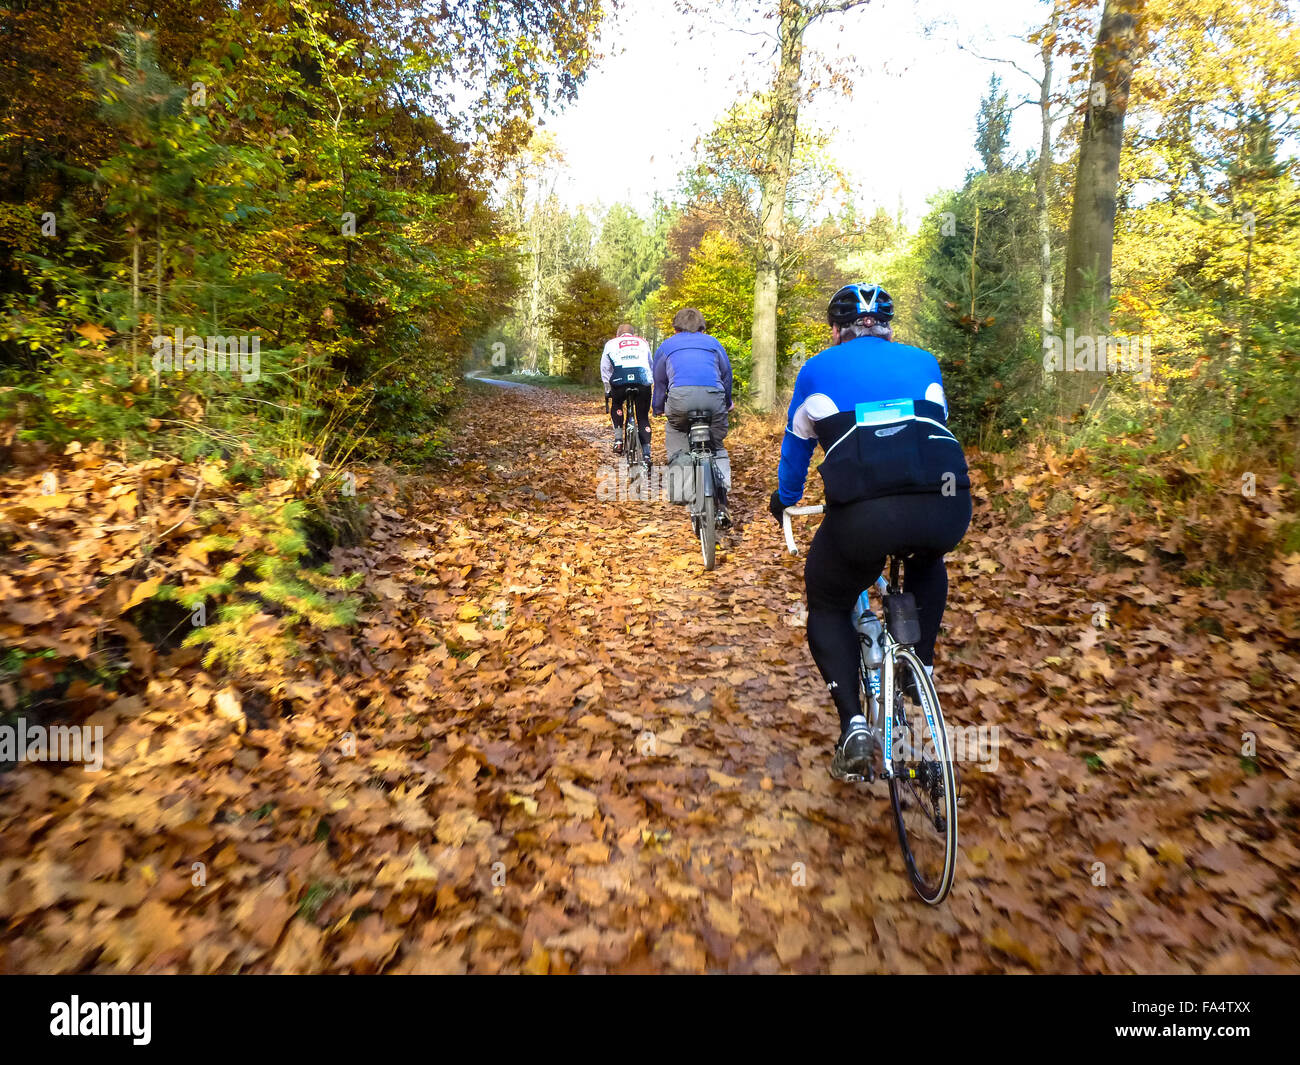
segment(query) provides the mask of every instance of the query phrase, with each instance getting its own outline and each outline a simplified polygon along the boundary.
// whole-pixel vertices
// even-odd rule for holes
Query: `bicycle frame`
[[[710,411],[690,411],[689,452],[694,469],[695,483],[692,503],[689,511],[695,535],[699,538],[706,572],[715,567],[718,532],[717,505],[719,494],[715,479],[715,454],[712,444],[710,421],[712,416]]]

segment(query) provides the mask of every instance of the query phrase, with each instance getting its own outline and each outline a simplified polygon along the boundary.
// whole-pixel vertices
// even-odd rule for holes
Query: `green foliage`
[[[562,348],[564,374],[587,385],[599,380],[599,363],[604,344],[614,333],[617,327],[621,301],[618,289],[604,278],[596,268],[578,268],[569,275],[563,294],[547,324],[549,331]]]
[[[1293,470],[1300,454],[1300,398],[1296,384],[1296,277],[1300,275],[1300,166],[1294,150],[1300,112],[1300,36],[1286,3],[1188,0],[1160,9],[1161,27],[1135,71],[1133,93],[1138,130],[1121,159],[1121,201],[1115,227],[1113,332],[1148,337],[1153,353],[1150,381],[1123,374],[1109,381],[1104,397],[1074,429],[1073,441],[1097,447],[1116,434],[1139,434],[1157,454],[1184,446],[1207,469],[1223,461],[1272,462]]]
[[[694,252],[680,280],[665,293],[666,301],[659,304],[661,330],[667,335],[672,333],[671,319],[678,309],[689,306],[697,308],[704,315],[707,331],[719,340],[728,354],[735,379],[734,392],[738,397],[745,394],[752,368],[751,353],[752,297],[755,271],[752,258],[737,241],[720,233],[708,233]]]
[[[338,470],[353,456],[424,461],[443,446],[440,422],[461,379],[461,361],[506,313],[520,283],[516,247],[489,198],[498,165],[521,147],[535,106],[571,99],[587,68],[604,9],[598,2],[550,0],[504,8],[491,0],[337,3],[332,0],[163,0],[150,4],[22,4],[5,16],[7,49],[0,79],[0,440],[108,441],[110,453],[221,457],[235,484],[251,487],[239,521],[207,513],[215,578],[160,593],[187,605],[210,600],[216,616],[188,640],[205,648],[205,663],[255,674],[283,666],[305,631],[350,624],[357,606],[345,593],[356,583],[315,568],[313,540],[327,519],[282,496],[337,489]],[[160,359],[177,335],[197,340],[169,368]],[[242,339],[247,364],[232,371],[225,347]],[[119,33],[122,15],[133,12],[146,22]]]
[[[1034,401],[1041,379],[1041,343],[1036,316],[1039,296],[1035,260],[1032,179],[1022,171],[1007,170],[995,175],[973,174],[962,190],[941,197],[923,222],[914,247],[920,273],[919,300],[914,312],[915,342],[935,353],[943,369],[951,422],[960,438],[974,442],[986,439],[991,433],[1016,430]]]
[[[345,251],[347,236],[321,226],[294,225],[285,213],[329,218],[341,213],[308,195],[284,196],[293,174],[275,155],[255,145],[216,145],[208,115],[177,112],[178,91],[158,68],[150,46],[137,35],[124,35],[115,63],[105,62],[89,72],[103,93],[105,115],[128,131],[121,150],[96,170],[96,183],[106,191],[104,246],[126,260],[91,269],[70,257],[58,261],[30,259],[42,286],[15,303],[7,334],[43,356],[51,374],[22,382],[49,420],[35,419],[44,435],[138,440],[163,425],[218,440],[249,435],[271,447],[299,449],[342,411],[352,412],[345,377],[390,379],[402,356],[429,349],[430,330],[419,326],[446,281],[432,276],[434,249],[412,241],[398,208],[418,206],[421,197],[388,195],[359,165],[360,200],[369,194],[375,216],[390,222],[372,236],[361,230]],[[252,381],[231,374],[150,372],[151,336],[173,336],[178,328],[184,336],[255,336],[260,349],[260,375]],[[364,321],[336,322],[330,307],[331,291],[377,309]],[[455,377],[454,366],[415,368],[401,367],[435,396]],[[385,341],[396,358],[382,365],[361,342],[366,337]],[[307,325],[311,305],[325,306],[323,329]],[[80,323],[91,323],[96,341],[72,340]],[[273,333],[264,323],[263,308],[280,309]],[[282,264],[301,256],[296,278],[282,273]],[[136,72],[151,89],[146,97],[134,90]],[[52,315],[43,297],[52,288],[58,293]],[[217,115],[217,126],[229,135],[228,116]],[[366,267],[367,245],[376,251],[374,266]],[[274,259],[266,248],[288,239]],[[150,443],[167,447],[166,437],[150,436]],[[358,142],[351,152],[359,160],[364,152]],[[356,271],[337,269],[350,259]],[[321,147],[336,156],[338,143]]]
[[[249,676],[264,675],[295,658],[303,633],[347,626],[354,621],[360,603],[346,593],[360,586],[365,574],[339,577],[308,564],[311,549],[306,532],[307,504],[301,499],[262,505],[251,491],[240,497],[241,509],[237,525],[227,530],[214,515],[208,515],[216,529],[196,545],[217,567],[216,576],[186,586],[162,585],[154,598],[178,603],[187,611],[214,606],[217,614],[184,638],[183,645],[205,647],[203,661],[206,668],[220,667]]]
[[[995,74],[990,77],[988,94],[982,99],[979,113],[976,120],[977,132],[976,147],[981,157],[984,172],[990,175],[999,174],[1007,168],[1007,161],[1004,157],[1008,142],[1011,116],[1008,107],[1008,97],[1006,92],[1001,90],[1001,79]]]
[[[187,46],[161,54],[155,33],[132,29],[98,47],[79,39],[76,54],[98,52],[78,91],[94,104],[112,147],[86,168],[68,169],[80,204],[60,207],[57,237],[40,240],[20,213],[0,212],[0,264],[14,267],[0,278],[0,375],[23,436],[105,438],[130,451],[315,453],[331,460],[408,445],[423,454],[460,378],[460,362],[506,309],[519,281],[513,249],[486,197],[490,177],[429,103],[428,82],[479,78],[464,65],[472,55],[493,70],[471,110],[479,132],[507,152],[535,99],[570,97],[591,57],[585,43],[601,19],[599,5],[539,4],[481,21],[490,4],[432,5],[401,34],[393,34],[385,0],[343,10],[328,0],[256,0],[246,4],[200,4],[191,16],[176,15]],[[150,364],[155,339],[183,335],[257,338],[262,370],[253,380],[210,370],[160,374]],[[0,137],[9,143],[17,110],[0,114]],[[426,48],[441,34],[450,34],[458,49]],[[84,35],[99,28],[74,22]]]
[[[565,209],[554,190],[561,158],[552,135],[538,132],[522,154],[506,169],[502,216],[513,237],[520,282],[519,291],[508,316],[485,340],[504,344],[508,368],[561,373],[564,361],[557,340],[546,328],[573,270],[611,264],[611,254],[601,255],[596,226],[585,208]],[[481,346],[480,364],[486,366],[488,346]],[[631,292],[624,292],[624,300],[630,300]]]
[[[656,327],[651,316],[646,313],[647,300],[663,285],[662,266],[666,251],[667,233],[671,214],[658,202],[648,218],[643,218],[626,204],[615,204],[606,215],[595,248],[596,265],[619,291],[622,299],[621,313],[645,336],[653,342],[656,338]]]
[[[719,340],[729,355],[735,380],[735,395],[746,395],[752,371],[751,335],[755,268],[752,255],[735,239],[720,232],[708,232],[693,252],[679,280],[661,291],[657,306],[660,330],[671,334],[671,318],[681,307],[694,306],[705,316],[708,331]],[[792,379],[794,366],[824,347],[828,341],[824,320],[825,286],[815,274],[796,266],[786,273],[778,298],[778,365]]]

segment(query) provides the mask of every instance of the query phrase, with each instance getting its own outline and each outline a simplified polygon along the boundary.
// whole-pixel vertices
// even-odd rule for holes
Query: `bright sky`
[[[959,40],[983,54],[1011,58],[1031,72],[1039,59],[1033,46],[1014,39],[1045,21],[1051,6],[1043,0],[946,0],[874,0],[867,6],[819,25],[808,35],[811,44],[832,56],[836,48],[855,51],[863,69],[851,100],[828,91],[800,116],[832,133],[830,152],[852,176],[859,204],[897,210],[901,198],[909,223],[920,218],[931,193],[959,184],[979,159],[974,146],[976,112],[991,73],[999,73],[1012,102],[1038,93],[1033,82],[1010,66],[982,61],[956,47]],[[718,25],[702,25],[676,11],[671,0],[626,0],[623,10],[606,29],[601,65],[591,72],[575,104],[546,122],[567,158],[568,170],[557,191],[571,205],[626,201],[643,210],[657,191],[670,199],[696,140],[743,90],[745,78],[755,88],[771,79],[768,65],[749,56],[760,38]],[[1040,126],[1037,106],[1015,110],[1010,145],[1017,154],[1038,146]],[[747,28],[770,31],[771,22]]]

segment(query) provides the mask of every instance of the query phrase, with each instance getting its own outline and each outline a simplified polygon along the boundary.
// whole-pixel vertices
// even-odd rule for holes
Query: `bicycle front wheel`
[[[929,905],[939,905],[949,893],[954,878],[957,848],[957,788],[947,731],[932,680],[913,651],[904,648],[896,651],[893,702],[892,774],[889,784],[896,829],[908,873],[917,894]]]

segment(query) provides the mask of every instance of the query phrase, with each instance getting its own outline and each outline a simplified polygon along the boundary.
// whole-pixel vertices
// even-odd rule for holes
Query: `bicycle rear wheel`
[[[705,492],[706,478],[712,478],[711,463],[706,460],[698,464],[697,497],[700,501],[699,533],[705,570],[710,571],[714,569],[716,558],[717,530],[716,515],[716,498],[712,490]]]
[[[892,770],[890,795],[899,842],[913,887],[925,903],[938,906],[949,893],[954,878],[957,848],[957,788],[947,733],[934,685],[915,652],[905,648],[895,651]],[[920,701],[904,693],[910,689],[920,694]]]
[[[625,447],[624,451],[630,476],[634,477],[639,474],[641,459],[639,433],[635,418],[635,411],[632,404],[628,403],[625,413],[624,434]]]

